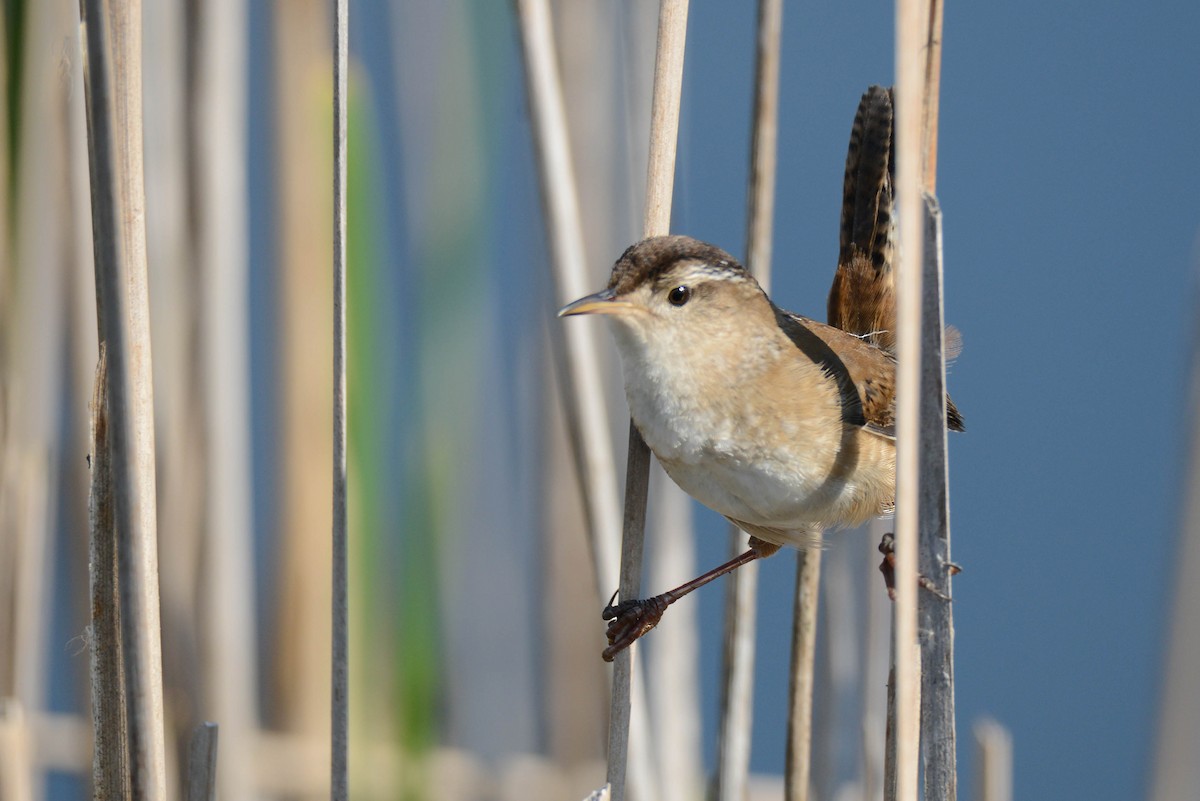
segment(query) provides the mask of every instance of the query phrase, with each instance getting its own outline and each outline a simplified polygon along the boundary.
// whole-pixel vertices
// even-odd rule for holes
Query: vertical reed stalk
[[[112,478],[114,522],[119,540],[117,547],[132,799],[158,801],[166,797],[156,531],[152,385],[146,276],[141,126],[141,6],[138,0],[108,4],[100,0],[82,0],[81,9],[85,39],[85,62],[98,322],[107,360],[110,451]]]
[[[27,801],[34,797],[32,770],[33,762],[31,751],[31,732],[24,709],[16,698],[0,698],[0,797],[8,801]]]
[[[896,284],[897,302],[897,415],[896,426],[897,460],[895,567],[896,594],[893,631],[896,692],[894,732],[895,736],[896,801],[916,801],[919,741],[908,733],[917,730],[919,707],[917,621],[917,584],[918,508],[920,489],[920,466],[921,316],[923,244],[921,233],[921,182],[923,136],[922,91],[926,71],[922,59],[928,22],[927,3],[920,0],[896,0],[896,89],[895,94],[896,190],[900,260]]]
[[[725,801],[745,798],[748,782],[753,703],[753,678],[755,655],[755,630],[758,563],[749,563],[729,577],[726,593],[725,637],[722,678],[722,705],[717,769],[714,779],[715,798]],[[782,0],[760,0],[758,7],[758,28],[748,195],[746,265],[765,289],[769,292],[777,152],[779,61],[782,14]],[[744,534],[735,526],[730,527],[730,552],[733,557],[744,549]],[[808,667],[811,680],[811,662]]]
[[[579,492],[587,553],[599,596],[616,584],[620,530],[617,476],[608,417],[604,405],[604,391],[595,326],[566,326],[555,329],[547,339],[560,403],[549,402],[549,412],[562,412],[563,428],[552,423],[551,436],[556,439],[565,428],[566,449],[556,440],[545,449],[548,460],[560,460],[569,455]],[[582,223],[560,75],[548,0],[518,0],[514,3],[520,37],[523,72],[548,249],[552,302],[557,306],[589,292]],[[567,699],[575,693],[561,685],[566,674],[555,664],[564,647],[570,648],[555,632],[550,634],[549,679],[553,682],[547,731],[551,753],[560,756],[579,741],[563,730],[581,731],[573,725],[578,706]],[[568,493],[548,492],[548,501],[553,507],[547,538],[549,549],[546,591],[559,600],[577,579],[563,580],[562,549],[575,546],[556,537],[559,515],[574,522],[577,508],[564,509]],[[593,601],[575,601],[575,613],[593,613]],[[552,463],[546,468],[553,476],[560,472]],[[567,668],[567,672],[579,674],[585,671]]]
[[[925,241],[923,246],[922,341],[920,392],[920,425],[921,463],[919,525],[919,572],[935,584],[944,598],[922,591],[917,604],[921,636],[922,684],[921,740],[924,765],[924,797],[930,801],[956,801],[957,779],[954,677],[954,634],[950,579],[953,572],[950,549],[945,357],[942,279],[943,271],[941,213],[935,198],[943,15],[943,0],[928,0],[926,24],[922,130]]]
[[[859,689],[862,713],[860,746],[863,795],[866,799],[880,799],[885,775],[884,758],[887,743],[886,730],[890,719],[887,684],[879,682],[879,678],[889,674],[890,654],[890,617],[892,604],[885,593],[871,592],[863,600],[865,607],[865,625],[859,636],[862,657],[859,675]],[[879,575],[877,555],[872,551],[864,550],[858,558],[856,574],[861,577],[865,586],[878,587]],[[884,534],[890,531],[890,522],[878,518],[868,526],[868,541],[879,542]]]
[[[688,0],[661,0],[655,68],[643,235],[647,237],[666,234],[669,230],[674,177],[688,8]],[[629,428],[629,442],[619,594],[623,600],[637,597],[640,585],[649,472],[649,450],[631,420]],[[632,663],[636,645],[619,653],[614,662],[612,699],[610,713],[607,781],[611,785],[613,801],[623,801],[625,795],[626,762],[628,751]]]
[[[13,255],[15,251],[9,224],[10,204],[10,159],[8,81],[8,59],[6,54],[0,60],[0,86],[5,88],[0,94],[0,313],[5,321],[11,319],[11,303],[13,276]],[[6,369],[9,332],[6,325],[0,323],[0,369]],[[7,14],[0,12],[0,42],[8,43]],[[0,429],[0,448],[4,448],[5,440]],[[4,631],[0,629],[0,637]]]
[[[348,801],[348,620],[346,406],[346,219],[348,28],[348,0],[335,0],[334,73],[334,147],[333,196],[334,200],[333,295],[333,488],[332,547],[332,710],[331,801]]]
[[[1200,785],[1200,760],[1196,759],[1196,743],[1200,741],[1200,695],[1194,687],[1200,670],[1200,584],[1195,578],[1200,574],[1200,422],[1191,417],[1189,426],[1182,500],[1173,569],[1174,573],[1158,704],[1153,761],[1148,790],[1149,801],[1171,801],[1192,796]],[[1192,303],[1193,330],[1190,345],[1189,385],[1185,409],[1200,408],[1200,327],[1196,322],[1200,317],[1194,295]]]
[[[188,85],[194,90],[188,113],[195,284],[199,294],[197,348],[203,357],[196,370],[199,424],[192,431],[204,440],[205,465],[201,586],[206,706],[202,717],[220,722],[223,754],[216,780],[221,797],[236,800],[254,796],[254,764],[249,754],[258,725],[258,706],[252,517],[249,412],[249,343],[245,159],[247,37],[244,8],[235,0],[193,0],[192,27],[186,34],[195,55]],[[194,718],[179,722],[183,731],[190,731]]]
[[[713,781],[713,794],[718,801],[735,801],[746,797],[748,781],[752,726],[756,620],[757,563],[753,562],[740,568],[727,578],[724,646],[723,651],[721,707],[717,765]],[[732,526],[729,533],[730,551],[735,554],[745,549],[744,534],[737,528]]]
[[[528,94],[539,167],[539,178],[550,246],[554,296],[560,304],[588,293],[582,227],[548,4],[543,0],[516,0]],[[616,517],[618,490],[607,414],[603,406],[604,386],[600,373],[599,349],[593,326],[566,326],[561,335],[550,337],[561,384],[568,427],[587,516],[587,530],[598,587],[602,595],[617,582],[617,539],[621,527]],[[639,709],[632,719],[633,740],[647,745],[650,741],[643,682],[631,682],[632,665],[625,666],[630,676],[622,675],[620,666],[614,667],[613,704],[620,692],[628,693],[624,706],[629,711],[631,694],[639,696]],[[649,766],[649,749],[643,748],[633,753],[631,775],[635,794],[640,798],[654,797],[656,784]],[[612,748],[617,748],[624,773],[629,730],[610,723],[610,734],[625,729],[620,742],[610,742],[610,772],[615,761]],[[641,520],[635,526],[644,528],[645,496],[632,509],[640,508]],[[631,463],[629,470],[648,473],[648,450],[644,465]],[[639,480],[626,478],[636,486]]]
[[[214,723],[201,723],[194,730],[188,746],[188,760],[186,780],[186,801],[215,801],[217,784],[216,775],[218,736],[218,726]]]
[[[897,189],[901,261],[898,288],[897,554],[897,595],[895,635],[898,685],[897,730],[907,732],[916,711],[908,666],[911,653],[921,651],[922,698],[920,736],[910,742],[904,736],[897,739],[898,799],[916,798],[915,760],[923,742],[926,799],[954,801],[957,794],[953,677],[953,620],[949,601],[925,592],[918,600],[915,579],[919,546],[919,570],[949,596],[950,557],[945,416],[945,376],[941,289],[941,244],[940,211],[931,193],[936,189],[938,97],[941,55],[942,8],[939,0],[901,2],[897,6],[897,89],[896,93]],[[923,633],[920,645],[914,642],[918,612]],[[919,190],[922,185],[929,194],[921,208]]]
[[[778,134],[780,62],[783,0],[759,0],[752,138],[750,161],[750,184],[748,191],[746,264],[765,290],[769,291],[772,269],[772,254]]]
[[[893,658],[888,674],[886,689],[886,724],[883,766],[883,778],[882,797],[884,801],[897,801],[896,732],[895,666]]]
[[[798,552],[793,614],[791,665],[789,688],[789,714],[784,787],[786,801],[800,801],[809,797],[812,754],[812,727],[815,651],[819,601],[822,553],[820,545],[814,545]]]
[[[949,598],[951,591],[948,474],[946,435],[946,404],[942,299],[942,260],[941,215],[935,199],[927,194],[924,199],[925,241],[923,317],[923,358],[921,374],[921,483],[919,519],[919,566],[921,574],[934,582],[945,599],[923,589],[918,600],[922,681],[921,739],[923,756],[925,798],[929,801],[955,801],[957,795],[954,678],[953,650],[954,646],[953,610]]]
[[[92,398],[91,445],[91,487],[89,495],[90,538],[89,553],[91,596],[91,688],[93,731],[93,794],[96,801],[114,801],[129,797],[127,761],[128,755],[124,675],[121,633],[115,523],[108,422],[107,363],[105,347],[101,344]]]
[[[926,63],[923,114],[923,127],[924,189],[930,194],[936,194],[936,175],[938,148],[938,126],[940,103],[940,80],[944,9],[943,0],[928,0],[928,24],[926,42]]]
[[[332,199],[328,179],[332,170],[328,100],[321,100],[320,87],[328,88],[331,31],[326,3],[316,0],[274,4],[273,78],[276,115],[274,144],[278,233],[277,262],[279,342],[278,432],[280,469],[278,541],[279,577],[277,584],[272,699],[277,724],[289,731],[328,742],[329,718],[331,597],[329,547],[331,537],[330,470],[333,462],[331,429],[332,409],[332,307],[330,278]]]
[[[21,26],[14,31],[24,64],[19,72],[19,107],[15,111],[17,154],[11,183],[0,185],[12,199],[12,271],[8,287],[0,282],[0,316],[0,445],[0,511],[0,552],[12,579],[0,575],[1,648],[0,694],[13,694],[33,721],[45,704],[51,654],[51,597],[76,601],[70,587],[53,595],[49,587],[57,546],[55,521],[69,526],[68,501],[75,498],[54,476],[79,472],[58,470],[56,464],[63,440],[64,345],[67,322],[63,299],[69,255],[69,216],[61,211],[67,199],[66,171],[62,156],[68,136],[64,108],[71,89],[61,75],[69,57],[62,53],[77,22],[69,4],[46,2],[26,5]],[[37,772],[33,779],[36,788],[43,778]]]
[[[198,64],[208,33],[198,19],[203,2],[176,0],[145,4],[143,68],[146,75],[145,165],[147,260],[151,268],[151,333],[155,347],[156,455],[160,483],[158,489],[160,519],[169,526],[169,547],[163,547],[159,561],[166,716],[168,786],[175,788],[186,764],[186,746],[196,719],[226,719],[210,705],[209,689],[217,685],[204,639],[204,610],[216,599],[226,600],[223,588],[209,595],[205,559],[211,552],[204,540],[209,525],[205,499],[214,464],[207,420],[209,390],[224,381],[206,381],[204,353],[208,343],[201,326],[208,302],[203,291],[203,230],[207,222],[201,200],[208,179],[220,175],[197,158],[197,152],[210,142],[208,128],[197,120],[210,121],[197,97]],[[220,622],[236,626],[241,614]]]
[[[652,725],[651,752],[644,757],[657,768],[660,801],[693,801],[703,793],[705,772],[702,748],[702,712],[699,676],[699,603],[674,605],[670,625],[659,627],[648,645],[646,663],[648,710]],[[650,493],[654,500],[649,523],[648,545],[651,555],[647,585],[653,587],[676,587],[680,579],[697,575],[692,507],[693,500],[660,469],[653,471]],[[632,739],[635,757],[641,752],[635,721]]]
[[[1012,738],[1008,730],[997,722],[985,719],[976,723],[973,729],[975,744],[975,771],[976,775],[974,801],[1012,801]],[[1181,788],[1182,792],[1170,798],[1186,798],[1189,794],[1188,788]]]
[[[547,224],[555,302],[564,304],[589,292],[581,218],[547,0],[516,0],[525,69],[526,85],[539,168],[540,188]],[[586,530],[601,595],[617,583],[619,520],[617,513],[618,488],[607,415],[604,408],[604,384],[599,367],[599,347],[594,326],[565,326],[550,342],[561,384],[570,440],[580,482],[586,517]]]

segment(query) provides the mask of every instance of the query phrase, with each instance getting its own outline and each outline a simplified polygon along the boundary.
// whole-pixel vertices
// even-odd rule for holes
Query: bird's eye
[[[678,307],[686,304],[692,295],[691,289],[687,286],[678,286],[670,291],[667,296],[668,301],[673,305]]]

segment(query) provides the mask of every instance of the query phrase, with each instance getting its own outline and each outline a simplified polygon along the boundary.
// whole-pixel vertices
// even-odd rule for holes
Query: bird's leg
[[[665,593],[646,599],[624,600],[614,605],[616,593],[602,612],[602,619],[608,620],[607,635],[609,646],[602,652],[602,658],[610,663],[615,656],[657,625],[668,606],[697,589],[757,559],[772,555],[780,546],[750,537],[750,549],[731,560]]]
[[[881,539],[878,549],[883,556],[879,569],[883,575],[889,599],[895,600],[895,541],[893,533],[885,533]],[[918,585],[943,600],[950,601],[950,597],[939,590],[932,580],[922,574],[918,574],[917,581]],[[962,568],[954,563],[946,563],[948,575],[952,576],[960,573]]]

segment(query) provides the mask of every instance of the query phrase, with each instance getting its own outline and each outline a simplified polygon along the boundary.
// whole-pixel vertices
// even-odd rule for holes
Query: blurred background
[[[965,341],[948,381],[969,430],[951,439],[953,557],[965,567],[955,584],[960,784],[971,797],[971,725],[990,716],[1011,731],[1017,798],[1149,798],[1169,744],[1200,765],[1200,722],[1168,688],[1168,675],[1197,675],[1200,608],[1187,607],[1189,515],[1200,169],[1196,3],[947,4],[945,19],[938,188],[944,215],[946,317]],[[351,1],[349,316],[353,789],[358,798],[544,797],[579,798],[602,783],[607,690],[599,600],[616,588],[595,586],[548,343],[560,330],[552,291],[514,10],[504,2]],[[331,26],[326,3],[169,0],[144,4],[146,222],[154,364],[164,662],[172,771],[187,733],[203,718],[220,721],[222,797],[318,797],[327,793],[331,312]],[[31,798],[76,799],[89,793],[87,560],[88,404],[97,351],[77,4],[71,0],[4,0],[0,116],[0,764],[32,773]],[[818,1],[785,5],[773,297],[781,306],[822,320],[836,259],[843,164],[853,111],[867,85],[893,81],[891,3]],[[558,0],[552,6],[594,288],[640,230],[657,5],[626,0]],[[692,4],[672,229],[743,253],[755,21],[754,3]],[[875,569],[877,531],[830,536],[821,619],[814,782],[820,798],[860,798],[885,674],[876,670],[887,607]],[[715,752],[723,594],[716,585],[681,604],[646,641],[653,715],[663,767],[693,778],[662,797],[695,797]],[[752,767],[770,793],[783,769],[793,556],[785,553],[762,564]],[[655,480],[646,586],[653,593],[726,558],[726,525],[716,514],[680,501]],[[616,462],[623,465],[627,417],[613,350],[604,335]],[[655,531],[693,523],[696,531],[667,560]],[[1197,798],[1200,775],[1184,791],[1153,798]]]

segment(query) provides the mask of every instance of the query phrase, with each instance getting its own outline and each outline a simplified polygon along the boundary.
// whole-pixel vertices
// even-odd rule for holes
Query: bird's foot
[[[889,599],[895,600],[895,556],[894,549],[895,541],[893,533],[884,533],[878,548],[883,557],[879,569],[883,575]],[[943,600],[950,601],[951,597],[939,590],[932,580],[922,574],[918,574],[917,581],[918,585]],[[947,572],[950,577],[961,572],[962,568],[954,563],[947,563]]]
[[[609,645],[602,653],[602,658],[607,662],[612,662],[617,654],[626,648],[657,625],[666,609],[674,599],[668,593],[642,600],[637,599],[622,601],[615,605],[611,602],[617,597],[615,592],[602,613],[602,619],[609,621],[606,633]]]

